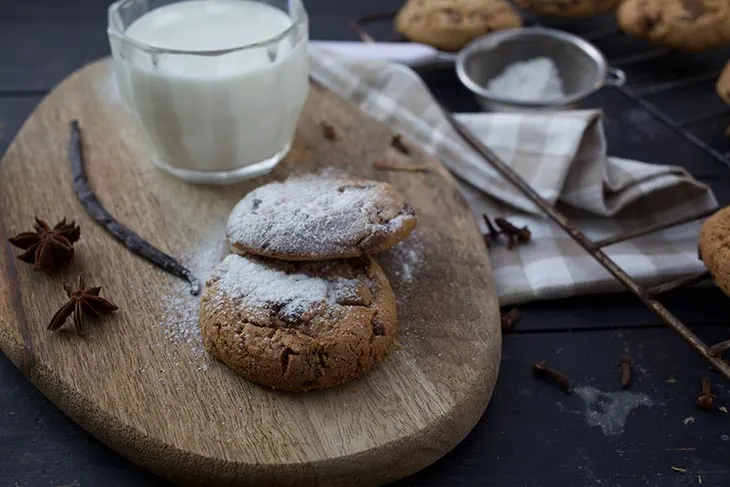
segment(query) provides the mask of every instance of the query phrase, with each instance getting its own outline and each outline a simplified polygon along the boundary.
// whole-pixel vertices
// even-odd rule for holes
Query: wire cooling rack
[[[684,54],[653,46],[624,35],[612,19],[600,18],[577,22],[550,22],[554,25],[544,25],[538,19],[524,14],[526,25],[539,25],[569,31],[591,42],[604,52],[611,66],[626,71],[629,82],[621,86],[606,87],[616,90],[655,119],[720,163],[730,167],[730,149],[725,134],[716,130],[717,126],[726,127],[730,124],[730,108],[717,97],[709,96],[702,104],[693,99],[689,112],[681,119],[666,108],[681,102],[685,94],[695,91],[714,92],[714,84],[730,54],[730,49]],[[649,287],[643,287],[602,250],[606,247],[655,232],[708,217],[711,211],[668,223],[658,224],[596,241],[590,239],[562,213],[545,200],[518,174],[452,116],[449,110],[442,106],[443,111],[453,127],[471,147],[483,156],[484,160],[515,186],[544,212],[587,252],[668,326],[674,330],[719,372],[730,380],[730,364],[723,358],[723,352],[730,349],[730,339],[710,346],[705,343],[658,300],[667,292],[710,279],[709,273],[704,272]],[[369,28],[380,24],[380,33],[393,33],[392,22],[395,12],[384,12],[365,15],[352,20],[351,25],[363,42],[374,42],[376,38]],[[392,36],[388,41],[404,39]],[[665,104],[660,103],[662,99],[670,101]]]

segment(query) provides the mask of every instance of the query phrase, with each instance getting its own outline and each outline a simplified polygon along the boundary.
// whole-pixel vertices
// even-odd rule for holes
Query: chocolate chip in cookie
[[[428,44],[445,51],[457,51],[473,40],[490,32],[523,26],[519,15],[507,0],[409,0],[397,14],[395,20],[396,30],[412,41]]]
[[[234,251],[259,255],[285,260],[308,261],[355,257],[384,251],[407,237],[416,226],[416,217],[413,209],[390,184],[362,179],[330,178],[308,176],[264,185],[247,194],[233,209],[227,224],[227,236]]]
[[[286,262],[251,256],[229,255],[217,266],[208,282],[201,301],[200,326],[204,344],[209,353],[239,374],[255,383],[280,390],[301,391],[333,387],[362,376],[382,361],[394,340],[397,326],[395,299],[386,276],[376,261],[369,257],[321,262]]]

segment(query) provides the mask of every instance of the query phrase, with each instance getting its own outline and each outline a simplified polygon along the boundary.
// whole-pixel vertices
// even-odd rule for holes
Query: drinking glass
[[[225,183],[255,177],[270,171],[289,152],[297,123],[308,93],[308,18],[301,0],[119,0],[110,6],[108,12],[108,33],[115,74],[122,97],[150,148],[153,163],[182,180],[201,183]],[[158,8],[177,9],[174,15],[185,16],[186,8],[197,2],[205,2],[205,8],[256,7],[249,4],[261,4],[278,9],[288,17],[290,25],[277,35],[241,45],[219,46],[226,41],[217,30],[195,26],[196,18],[184,19],[190,28],[175,36],[176,48],[141,41],[139,35],[129,36],[128,29],[139,19]],[[256,20],[249,16],[243,19],[241,29],[257,30]],[[146,33],[150,34],[150,20]]]

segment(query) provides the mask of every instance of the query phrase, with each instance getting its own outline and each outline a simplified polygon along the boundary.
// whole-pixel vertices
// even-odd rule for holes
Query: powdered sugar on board
[[[423,320],[428,319],[439,319],[439,312],[437,308],[429,311],[428,318],[423,314],[414,301],[413,288],[413,283],[423,278],[423,273],[427,260],[427,248],[424,244],[422,234],[417,228],[410,236],[387,251],[376,256],[388,278],[396,299],[398,319],[398,334],[396,338],[400,348],[396,348],[396,352],[406,350],[411,353],[418,348],[415,345],[421,340],[420,331],[423,327]]]
[[[382,260],[384,266],[389,278],[394,286],[403,287],[405,292],[408,284],[412,282],[417,273],[424,262],[424,249],[420,237],[420,233],[416,230],[405,240],[396,245],[387,252]]]
[[[169,291],[162,297],[163,313],[160,323],[167,338],[171,341],[177,343],[182,342],[187,344],[195,357],[203,359],[206,357],[198,322],[200,300],[200,296],[191,296],[187,282],[176,280],[171,283]],[[205,281],[227,252],[225,238],[222,231],[212,233],[208,239],[195,245],[194,249],[182,256],[182,260],[201,281]],[[199,367],[203,369],[208,368],[205,362]]]
[[[283,258],[302,257],[320,259],[357,256],[362,251],[376,248],[390,236],[402,231],[414,222],[412,210],[384,183],[346,179],[317,177],[311,175],[268,184],[260,187],[246,195],[235,207],[228,221],[227,234],[231,242],[254,253]]]

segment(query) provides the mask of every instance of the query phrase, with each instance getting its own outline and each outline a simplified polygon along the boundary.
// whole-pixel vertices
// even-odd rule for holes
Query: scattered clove
[[[320,124],[322,131],[323,136],[330,141],[334,141],[338,139],[337,134],[333,125],[326,121],[321,121]]]
[[[483,218],[488,229],[488,234],[484,235],[483,236],[486,247],[490,248],[492,243],[497,240],[500,234],[500,231],[496,229],[494,225],[486,214],[483,214]]]
[[[505,313],[501,314],[501,325],[502,331],[510,331],[513,327],[520,319],[520,312],[518,308],[513,308]]]
[[[403,141],[401,134],[394,134],[391,139],[390,145],[399,152],[404,155],[410,155],[410,150],[407,145]]]
[[[550,369],[546,360],[542,360],[535,363],[532,368],[535,378],[548,381],[551,380],[555,382],[564,392],[569,393],[571,392],[570,379],[564,374],[558,371]]]
[[[620,358],[620,369],[621,385],[622,389],[626,389],[630,386],[632,369],[631,366],[632,360],[630,356],[625,355]]]
[[[697,405],[700,409],[707,410],[713,410],[715,406],[715,395],[712,393],[711,384],[708,378],[704,377],[701,381],[701,391],[697,399]]]
[[[501,229],[502,233],[506,235],[508,239],[507,249],[512,250],[517,244],[530,242],[531,234],[527,226],[520,228],[516,226],[504,218],[498,217],[494,219],[495,224]]]

